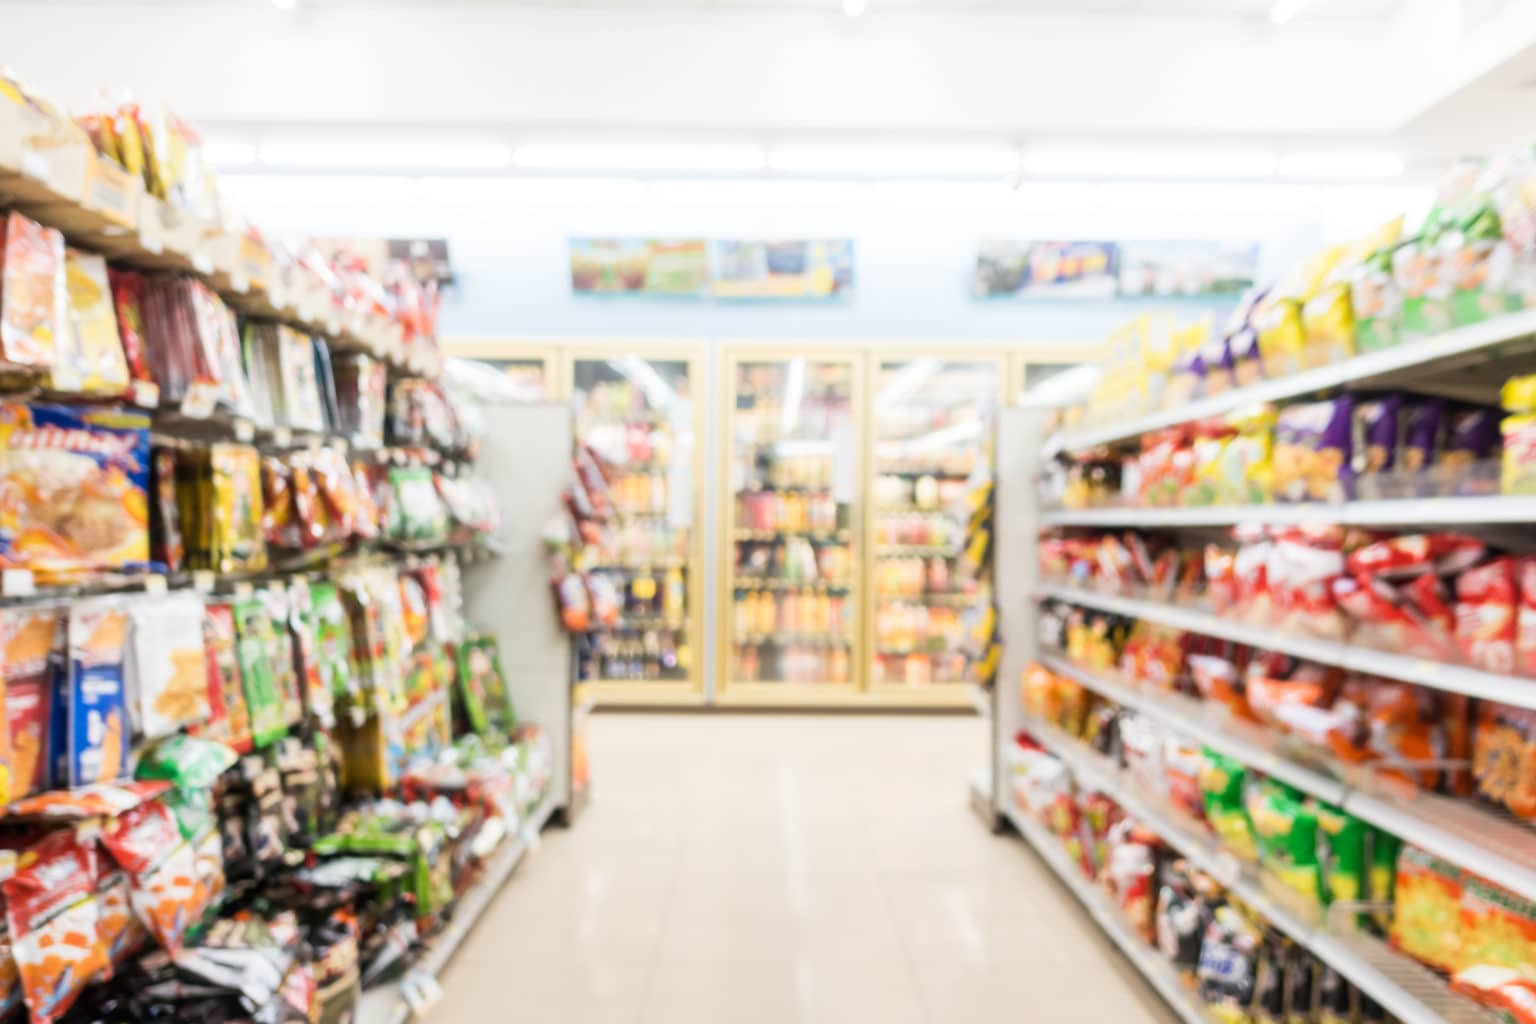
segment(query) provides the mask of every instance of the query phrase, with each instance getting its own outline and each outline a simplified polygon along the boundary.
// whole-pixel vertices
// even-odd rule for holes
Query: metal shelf
[[[1213,1019],[1199,1003],[1194,992],[1182,983],[1174,969],[1160,953],[1134,934],[1104,892],[1084,877],[1066,853],[1057,837],[1009,804],[1005,804],[1001,811],[1046,865],[1078,899],[1098,926],[1185,1024],[1213,1024]]]
[[[1502,344],[1519,341],[1536,335],[1536,310],[1529,310],[1405,342],[1396,346],[1189,402],[1180,406],[1102,425],[1060,432],[1044,440],[1045,455],[1082,450],[1133,438],[1154,430],[1226,414],[1254,404],[1293,398],[1349,384],[1363,384],[1482,352]]]
[[[1310,503],[1158,508],[1112,507],[1048,510],[1041,515],[1044,525],[1055,527],[1218,527],[1242,525],[1295,525],[1330,524],[1368,526],[1390,526],[1526,524],[1536,522],[1536,497],[1495,495],[1468,497],[1435,497],[1389,500],[1366,500],[1338,503]]]
[[[1311,906],[1254,866],[1241,863],[1214,838],[1159,799],[1144,794],[1129,776],[1110,761],[1050,724],[1025,714],[1023,721],[1034,737],[1069,766],[1080,783],[1108,795],[1202,870],[1206,871],[1294,941],[1312,951],[1405,1024],[1494,1024],[1498,1018],[1469,1000],[1454,993],[1429,970],[1389,948],[1383,941],[1352,928],[1330,928],[1323,922],[1320,909]]]
[[[1260,648],[1285,653],[1303,659],[1529,709],[1536,709],[1536,680],[1526,680],[1473,668],[1286,632],[1270,627],[1257,626],[1205,612],[1151,600],[1123,597],[1059,585],[1043,585],[1038,595]]]
[[[554,810],[553,802],[547,797],[531,817],[525,830],[510,835],[488,864],[482,877],[460,900],[447,927],[431,940],[428,950],[414,967],[412,973],[437,978],[460,947],[529,851],[526,835],[530,832],[535,835],[544,828]],[[355,1015],[358,1024],[408,1024],[414,1013],[400,993],[398,984],[389,983],[366,990],[359,1001]]]
[[[1372,784],[1369,773],[1356,773],[1348,780],[1338,780],[1290,759],[1280,750],[1282,738],[1261,727],[1233,720],[1192,699],[1140,691],[1108,676],[1075,667],[1058,657],[1045,656],[1042,663],[1103,696],[1145,714],[1169,728],[1329,803],[1339,805],[1355,816],[1529,899],[1536,899],[1536,830],[1467,801],[1426,793],[1409,794]]]

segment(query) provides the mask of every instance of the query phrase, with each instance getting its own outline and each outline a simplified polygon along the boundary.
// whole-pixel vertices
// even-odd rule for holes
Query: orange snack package
[[[13,953],[22,983],[24,1000],[33,1024],[52,1024],[65,1014],[88,984],[111,976],[107,946],[101,932],[101,908],[96,892],[97,860],[93,845],[79,842],[71,830],[49,834],[34,850],[36,860],[0,883],[5,899],[7,921],[11,932]]]
[[[129,900],[136,918],[144,923],[161,946],[172,953],[180,947],[187,928],[199,920],[207,907],[208,886],[199,883],[196,859],[191,844],[183,839],[170,809],[158,801],[148,802],[123,815],[104,832],[100,841],[117,864],[129,875]]]

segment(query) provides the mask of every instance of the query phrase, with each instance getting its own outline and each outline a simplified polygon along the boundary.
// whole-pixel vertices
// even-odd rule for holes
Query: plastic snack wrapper
[[[1514,671],[1518,597],[1513,558],[1499,557],[1476,568],[1465,570],[1456,579],[1456,641],[1463,655],[1472,665],[1492,672],[1507,673]]]
[[[1513,968],[1478,965],[1458,971],[1452,979],[1452,989],[1473,999],[1497,1013],[1500,1019],[1515,1024],[1536,1024],[1536,981]]]
[[[11,609],[0,612],[0,676],[4,681],[4,699],[9,769],[5,797],[6,801],[39,793],[49,787],[52,760],[49,724],[51,720],[55,678],[66,673],[67,651],[65,635],[67,618],[62,607]]]
[[[148,420],[142,415],[38,405],[0,404],[0,566],[32,570],[42,581],[57,582],[101,572],[142,566],[149,558],[148,513]]]
[[[237,752],[248,752],[253,746],[251,714],[243,688],[234,611],[227,603],[206,606],[204,622],[205,656],[209,702],[212,713],[208,738],[225,741]]]
[[[1527,820],[1536,820],[1536,711],[1487,702],[1479,705],[1472,740],[1473,778],[1477,793],[1494,805]]]
[[[1399,856],[1395,886],[1395,910],[1390,931],[1390,939],[1397,948],[1423,962],[1443,971],[1456,971],[1459,967],[1462,892],[1465,872],[1412,846],[1404,846]]]
[[[208,720],[211,715],[207,686],[203,630],[204,608],[200,596],[189,593],[174,593],[127,603],[130,624],[127,667],[127,684],[138,733],[150,740]]]
[[[1275,500],[1280,501],[1307,501],[1336,502],[1345,500],[1352,495],[1351,444],[1353,401],[1347,397],[1332,400],[1289,406],[1280,412],[1276,425],[1272,475]]]
[[[231,608],[235,624],[235,646],[241,683],[250,717],[252,740],[256,748],[265,748],[287,733],[287,723],[284,702],[272,657],[272,622],[260,598],[253,597],[236,602]]]
[[[170,811],[159,801],[149,801],[122,815],[104,830],[100,842],[115,862],[126,872],[129,880],[129,903],[136,917],[145,925],[162,948],[172,952],[180,948],[187,929],[198,922],[205,910],[206,887],[199,886],[193,845],[183,838]]]
[[[119,334],[105,258],[71,249],[66,255],[67,321],[58,335],[54,359],[48,375],[47,385],[50,391],[97,396],[120,396],[129,389],[130,373]]]
[[[100,904],[96,895],[97,859],[92,844],[78,842],[71,831],[52,834],[37,846],[33,863],[1,882],[14,957],[20,976],[29,1019],[37,1024],[52,1024],[66,1013],[90,982],[110,977],[111,968],[106,945],[100,932]]]
[[[65,247],[62,233],[42,226],[14,211],[3,218],[3,234],[0,238],[0,366],[23,370],[45,370],[53,365],[61,334],[67,329],[67,304],[65,282]]]
[[[108,267],[108,277],[122,350],[132,383],[136,385],[155,384],[146,352],[147,346],[143,308],[144,278],[137,272]],[[158,400],[158,385],[151,390],[144,390],[134,395],[136,404],[155,405]]]
[[[129,620],[125,604],[110,598],[75,603],[70,610],[68,633],[71,666],[68,717],[68,763],[70,786],[113,782],[128,776],[130,733],[126,702],[125,665]]]

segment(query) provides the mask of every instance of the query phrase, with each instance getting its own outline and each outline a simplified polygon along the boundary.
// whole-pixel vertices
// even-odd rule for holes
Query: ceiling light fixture
[[[763,147],[753,144],[719,143],[665,143],[581,141],[528,142],[517,146],[512,155],[512,164],[523,169],[561,171],[653,172],[742,172],[761,171],[766,164]]]
[[[1405,173],[1406,165],[1403,159],[1393,154],[1384,152],[1296,152],[1281,155],[1277,163],[1277,174],[1282,177],[1328,179],[1340,178],[1381,179],[1400,177]]]
[[[409,141],[342,141],[293,139],[262,144],[258,150],[260,162],[267,165],[309,168],[386,168],[475,169],[488,170],[504,168],[511,163],[512,150],[507,144],[492,141],[417,139]]]
[[[842,7],[844,14],[851,18],[855,18],[860,16],[865,13],[868,5],[868,0],[843,0]]]
[[[954,145],[908,146],[804,143],[773,146],[768,153],[768,168],[781,173],[837,176],[970,177],[998,178],[1015,174],[1018,168],[1018,151],[1007,145]]]
[[[1292,20],[1301,13],[1309,4],[1309,0],[1276,0],[1269,11],[1269,20],[1276,25],[1282,25]]]
[[[1136,149],[1048,146],[1026,151],[1021,166],[1025,174],[1040,177],[1083,178],[1185,178],[1209,179],[1269,177],[1275,173],[1276,161],[1272,154],[1258,150]]]

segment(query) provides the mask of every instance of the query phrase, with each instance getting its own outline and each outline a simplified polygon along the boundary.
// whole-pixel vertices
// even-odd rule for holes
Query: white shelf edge
[[[1536,497],[1494,495],[1469,497],[1430,497],[1414,499],[1366,500],[1336,503],[1310,503],[1183,507],[1113,507],[1053,510],[1042,513],[1042,523],[1055,527],[1211,527],[1249,525],[1331,524],[1365,526],[1392,526],[1508,524],[1536,523]]]
[[[973,683],[967,683],[967,691],[971,705],[978,715],[984,719],[990,719],[992,715],[992,694],[990,688]]]
[[[448,927],[434,938],[429,949],[413,969],[436,978],[441,973],[529,852],[521,830],[510,834],[504,844],[494,855],[484,874],[462,898]],[[414,1014],[399,993],[398,982],[389,982],[364,990],[356,1008],[355,1019],[358,1024],[408,1024]],[[547,795],[529,820],[529,827],[536,833],[542,831],[556,808]]]
[[[1536,679],[1521,679],[1472,668],[1289,633],[1155,601],[1107,595],[1071,587],[1046,584],[1038,589],[1042,596],[1223,639],[1254,647],[1284,653],[1303,659],[1529,709],[1536,709]]]
[[[1082,450],[1175,425],[1228,413],[1250,405],[1291,398],[1354,382],[1364,381],[1536,335],[1536,310],[1527,310],[1422,338],[1412,339],[1388,348],[1189,402],[1175,409],[1164,410],[1103,425],[1060,432],[1047,438],[1043,447],[1047,457],[1061,452]]]
[[[1136,937],[1095,886],[1080,873],[1052,834],[1005,802],[1002,813],[1047,866],[1077,898],[1093,921],[1107,936],[1177,1016],[1187,1024],[1213,1024],[1213,1019],[1196,1000],[1195,993],[1181,984],[1172,966],[1163,959],[1159,952]]]
[[[1454,994],[1428,970],[1364,933],[1339,934],[1308,921],[1284,903],[1284,898],[1273,896],[1263,880],[1222,847],[1214,837],[1193,832],[1153,799],[1144,796],[1119,768],[1061,731],[1026,714],[1022,719],[1032,735],[1069,766],[1078,779],[1111,797],[1136,819],[1173,845],[1182,855],[1230,889],[1269,922],[1329,965],[1406,1024],[1496,1024],[1496,1018],[1465,998]]]
[[[1044,655],[1040,662],[1106,697],[1145,714],[1166,726],[1264,773],[1276,777],[1321,800],[1343,807],[1347,812],[1531,900],[1536,898],[1536,831],[1498,816],[1492,810],[1430,793],[1401,799],[1374,793],[1328,777],[1246,740],[1242,723],[1218,723],[1180,714],[1170,698],[1145,693],[1071,664],[1056,655]]]

